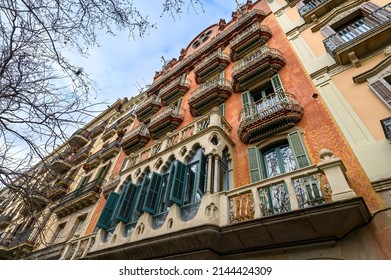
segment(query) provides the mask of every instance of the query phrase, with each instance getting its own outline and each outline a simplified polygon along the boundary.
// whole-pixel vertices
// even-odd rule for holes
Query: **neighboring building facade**
[[[129,100],[119,100],[84,128],[73,135],[68,142],[51,156],[50,164],[37,176],[47,179],[50,185],[33,222],[18,223],[17,204],[5,207],[11,222],[1,228],[0,258],[51,259],[301,259],[324,258],[355,259],[390,259],[391,255],[389,214],[386,210],[389,167],[391,147],[372,118],[377,122],[389,116],[389,109],[364,88],[365,77],[341,54],[341,63],[350,66],[338,66],[332,56],[315,44],[323,44],[318,33],[310,34],[313,23],[299,14],[294,4],[281,1],[248,1],[234,13],[230,21],[223,20],[205,29],[185,48],[181,50],[179,58],[168,61],[156,75],[148,90]],[[366,100],[377,110],[368,117],[355,104],[350,89],[357,86]],[[369,69],[375,72],[371,86],[376,92],[379,80],[387,86],[387,76],[379,76],[387,66],[372,70],[381,59],[379,54]],[[378,169],[373,170],[364,153],[374,153],[379,157]],[[369,140],[364,143],[353,126],[342,122],[349,117]],[[357,76],[361,83],[347,86],[346,76]],[[326,13],[317,15],[318,23],[329,17]],[[353,64],[361,63],[364,71],[367,63],[353,58]],[[331,87],[336,93],[334,98],[328,91]],[[390,7],[385,6],[385,18]],[[340,99],[340,105],[330,98]]]

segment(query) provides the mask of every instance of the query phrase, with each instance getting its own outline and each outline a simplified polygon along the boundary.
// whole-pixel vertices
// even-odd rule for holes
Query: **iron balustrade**
[[[372,13],[368,15],[363,17],[355,22],[347,26],[328,37],[323,41],[327,52],[333,57],[333,52],[354,42],[357,41],[371,33],[375,30],[385,27],[391,23],[391,10],[390,12],[391,3],[381,7]]]
[[[215,60],[218,59],[230,61],[230,59],[228,55],[223,51],[220,49],[218,49],[218,50],[205,57],[201,62],[195,65],[194,72],[197,72],[201,70],[210,63],[210,62]]]
[[[284,61],[284,59],[280,51],[276,49],[270,48],[265,45],[264,46],[250,55],[238,61],[236,65],[233,66],[232,74],[233,78],[234,76],[239,74],[243,71],[251,67],[255,64],[263,60],[268,57],[277,57],[283,61]]]
[[[212,79],[212,80],[205,83],[201,84],[198,88],[191,92],[189,102],[191,102],[197,99],[210,91],[214,89],[225,89],[232,92],[233,91],[232,86],[232,81],[229,80],[224,78],[215,78],[217,79]]]
[[[252,122],[262,118],[265,118],[280,110],[285,110],[287,109],[297,111],[303,114],[303,109],[299,103],[294,96],[290,93],[280,91],[269,95],[256,102],[245,105],[241,111],[239,117],[239,122],[241,126],[243,123]]]
[[[230,47],[233,48],[238,44],[239,44],[243,41],[249,37],[253,36],[252,35],[260,30],[263,32],[271,34],[272,32],[270,28],[257,22],[252,25],[251,26],[240,33],[230,41]]]
[[[105,183],[107,181],[102,178],[98,178],[90,182],[85,185],[80,187],[68,194],[63,198],[58,203],[57,207],[63,206],[74,200],[76,200],[86,194],[90,192],[93,192],[100,193],[101,189],[101,188]]]
[[[302,17],[315,9],[321,5],[327,2],[329,2],[332,0],[312,0],[307,3],[302,7],[298,10],[300,15],[302,16]]]

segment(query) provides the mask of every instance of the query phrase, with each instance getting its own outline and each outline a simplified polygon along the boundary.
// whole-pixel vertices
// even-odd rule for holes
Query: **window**
[[[218,192],[224,191],[228,191],[229,189],[229,179],[230,175],[229,164],[227,157],[227,150],[225,150],[224,149],[222,158],[219,160],[218,165],[219,163],[218,170],[218,175],[217,173],[218,179]]]
[[[101,179],[103,180],[105,176],[106,175],[108,170],[110,166],[110,162],[109,164],[104,165],[106,166],[101,167],[96,176],[96,179]]]
[[[281,96],[276,94],[284,91],[282,83],[279,77],[279,75],[275,75],[265,84],[255,90],[243,92],[242,97],[242,101],[244,110],[246,115],[250,115],[255,112],[260,112],[265,109],[277,103]]]
[[[251,182],[255,182],[265,178],[272,177],[283,173],[287,173],[295,170],[301,168],[308,166],[310,162],[300,135],[299,132],[293,132],[288,135],[287,139],[272,146],[261,150],[255,147],[248,148],[248,156]]]
[[[386,138],[387,139],[391,141],[391,117],[384,119],[380,121],[383,128],[384,133]]]
[[[77,218],[75,223],[71,232],[70,231],[69,239],[75,236],[76,237],[80,236],[82,232],[83,227],[86,217],[85,215]]]
[[[51,243],[52,244],[57,244],[59,241],[60,240],[65,236],[63,236],[65,225],[65,223],[61,224],[57,227],[57,228],[52,238]]]
[[[91,176],[92,175],[88,175],[83,177],[82,178],[79,183],[76,189],[77,189],[81,188],[87,184]]]
[[[379,79],[373,82],[368,84],[369,87],[380,99],[390,110],[391,108],[391,74],[387,76]]]

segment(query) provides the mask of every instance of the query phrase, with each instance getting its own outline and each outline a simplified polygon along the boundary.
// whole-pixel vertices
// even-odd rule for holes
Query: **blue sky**
[[[204,11],[198,7],[196,11],[192,8],[184,10],[180,17],[174,20],[168,15],[161,16],[162,9],[161,0],[152,1],[156,4],[152,7],[151,1],[135,0],[134,4],[143,12],[149,16],[150,21],[157,24],[157,28],[152,30],[145,38],[128,38],[128,34],[121,33],[114,37],[103,34],[100,39],[101,47],[90,50],[90,56],[86,59],[78,58],[77,65],[81,65],[94,81],[98,91],[97,102],[106,101],[110,104],[119,98],[135,96],[139,93],[137,84],[144,86],[152,82],[155,71],[161,70],[162,65],[161,56],[168,60],[174,57],[178,58],[181,48],[185,48],[200,32],[209,26],[218,22],[220,18],[224,18],[228,22],[236,6],[235,0],[203,0],[204,6]]]

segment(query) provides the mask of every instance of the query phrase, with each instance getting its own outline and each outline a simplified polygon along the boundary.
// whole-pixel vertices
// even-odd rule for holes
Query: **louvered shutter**
[[[154,172],[152,175],[149,185],[145,201],[142,210],[147,212],[153,215],[156,214],[157,209],[159,200],[162,194],[162,190],[161,185],[162,187],[163,176]]]
[[[337,33],[336,32],[331,26],[326,26],[322,28],[321,27],[320,31],[322,35],[326,38],[327,38]]]
[[[121,221],[126,223],[130,222],[131,216],[134,210],[137,201],[138,193],[140,192],[140,188],[132,183],[130,181],[125,187],[122,193],[121,199],[118,212],[116,216],[116,221]]]
[[[371,90],[382,100],[389,109],[391,109],[391,86],[387,81],[382,78],[378,80],[369,84],[368,85]]]
[[[299,133],[300,132],[293,132],[289,134],[288,133],[288,138],[289,144],[296,159],[297,165],[298,163],[299,168],[303,168],[304,167],[309,166],[310,162],[303,142]]]
[[[174,176],[170,176],[169,186],[170,185],[171,185],[170,198],[169,200],[170,204],[175,203],[179,205],[180,206],[182,206],[184,201],[185,185],[186,165],[179,161],[175,161],[175,169]]]
[[[119,194],[115,192],[111,192],[108,197],[104,207],[99,218],[96,226],[98,227],[106,230],[110,228],[111,222],[112,222],[113,214],[116,208],[118,200],[119,200],[120,196]]]
[[[250,177],[251,183],[256,182],[261,180],[260,164],[259,163],[258,149],[254,147],[252,148],[248,148],[248,157],[250,173]]]
[[[204,154],[202,153],[201,152],[197,173],[197,177],[198,181],[196,185],[196,187],[198,187],[204,194],[206,187],[206,158]]]

